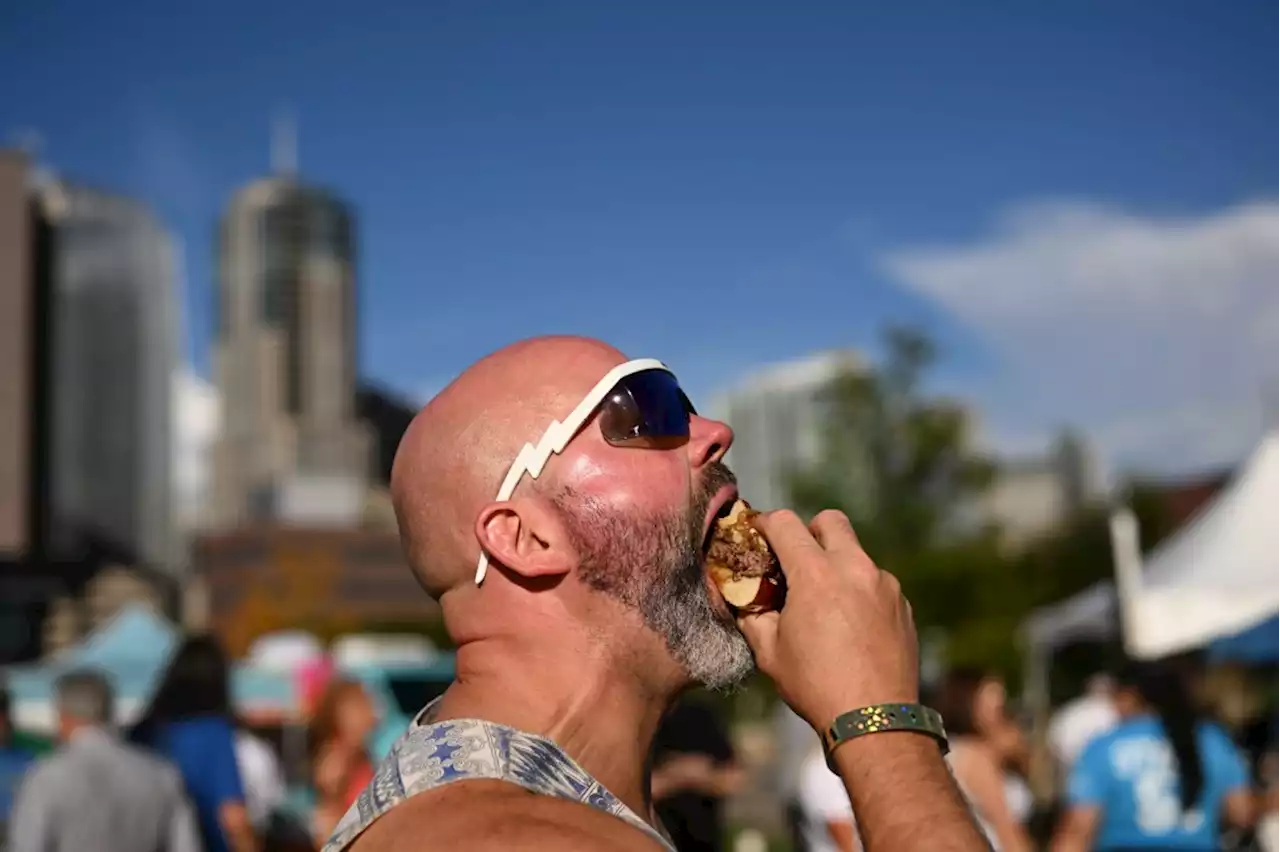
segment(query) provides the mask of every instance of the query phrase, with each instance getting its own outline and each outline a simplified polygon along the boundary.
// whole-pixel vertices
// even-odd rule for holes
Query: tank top
[[[453,719],[432,723],[436,700],[421,711],[374,772],[373,778],[339,822],[322,852],[343,852],[378,818],[409,797],[459,781],[477,779],[505,781],[542,795],[579,802],[618,817],[647,834],[669,852],[676,852],[669,840],[620,801],[553,742],[543,737],[480,719]]]
[[[992,852],[1000,852],[1000,846],[994,828],[978,810],[971,795],[955,772],[953,759],[957,752],[957,746],[961,749],[967,747],[962,743],[953,740],[950,752],[946,760],[953,779],[966,802],[973,817],[992,848]]]

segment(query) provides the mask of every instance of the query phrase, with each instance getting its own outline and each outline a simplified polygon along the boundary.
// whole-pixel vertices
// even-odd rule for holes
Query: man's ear
[[[533,497],[490,503],[482,509],[476,520],[475,532],[478,542],[491,559],[515,573],[528,578],[557,576],[569,573],[577,562],[577,555],[559,515],[546,501]]]

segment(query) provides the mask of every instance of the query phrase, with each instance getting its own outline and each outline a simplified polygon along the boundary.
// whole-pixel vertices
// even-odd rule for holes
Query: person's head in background
[[[362,747],[377,725],[377,715],[372,699],[359,681],[339,677],[330,681],[321,696],[310,726],[310,740],[313,750],[335,744],[351,748]]]
[[[1123,665],[1116,679],[1117,684],[1114,699],[1117,711],[1124,720],[1149,715],[1157,717],[1177,759],[1180,782],[1179,788],[1184,809],[1190,809],[1198,799],[1204,783],[1204,778],[1198,745],[1197,729],[1199,714],[1189,686],[1189,678],[1181,668],[1170,662],[1131,662]]]
[[[1091,697],[1113,698],[1116,686],[1114,677],[1110,673],[1102,672],[1090,676],[1085,683],[1084,694]]]
[[[179,647],[167,667],[137,730],[138,735],[145,737],[159,724],[201,717],[221,717],[230,720],[232,716],[229,685],[229,666],[225,654],[216,640],[208,635],[189,637]]]
[[[84,670],[71,672],[60,677],[57,681],[54,689],[59,739],[65,743],[78,731],[88,728],[102,728],[110,726],[113,720],[113,696],[111,686],[104,676],[96,672]]]
[[[1150,714],[1162,715],[1163,710],[1175,707],[1190,713],[1197,710],[1189,679],[1185,672],[1175,665],[1167,662],[1147,662],[1129,661],[1122,666],[1116,677],[1116,684],[1112,698],[1118,713],[1125,718]]]
[[[949,736],[987,738],[994,736],[1009,724],[1006,689],[1002,678],[973,668],[958,668],[950,671],[943,677],[936,688],[934,706],[942,715]]]

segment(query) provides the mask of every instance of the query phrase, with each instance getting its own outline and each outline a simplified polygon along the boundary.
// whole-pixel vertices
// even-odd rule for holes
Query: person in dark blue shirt
[[[1067,793],[1067,810],[1054,841],[1053,852],[1153,850],[1210,852],[1219,848],[1219,836],[1225,823],[1244,828],[1252,820],[1249,775],[1244,761],[1223,728],[1197,717],[1181,674],[1169,663],[1132,664],[1123,671],[1115,699],[1122,723],[1088,744],[1070,774]]]
[[[206,852],[244,852],[256,849],[257,842],[245,803],[244,792],[235,753],[235,730],[229,695],[229,668],[224,654],[214,639],[205,636],[189,638],[178,650],[141,721],[135,727],[130,737],[136,742],[154,749],[178,767],[198,816]]]
[[[35,754],[19,746],[14,742],[10,711],[10,699],[7,691],[0,689],[0,836],[3,836],[3,827],[8,821],[15,794],[23,778],[35,759]]]

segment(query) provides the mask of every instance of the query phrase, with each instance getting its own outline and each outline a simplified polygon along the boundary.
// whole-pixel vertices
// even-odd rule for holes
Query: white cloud
[[[175,373],[173,391],[174,443],[175,455],[173,469],[178,515],[182,524],[188,527],[200,521],[207,510],[211,483],[212,453],[220,425],[220,401],[215,388],[185,367]]]
[[[935,301],[985,338],[1007,363],[1014,384],[984,389],[996,433],[1022,434],[1058,423],[1078,424],[1094,437],[1109,460],[1175,470],[1233,461],[1243,455],[1274,420],[1277,374],[1278,212],[1276,202],[1262,200],[1195,217],[1145,217],[1093,204],[1053,203],[1022,206],[1007,213],[988,236],[967,245],[901,248],[881,257],[883,266],[898,283]]]

